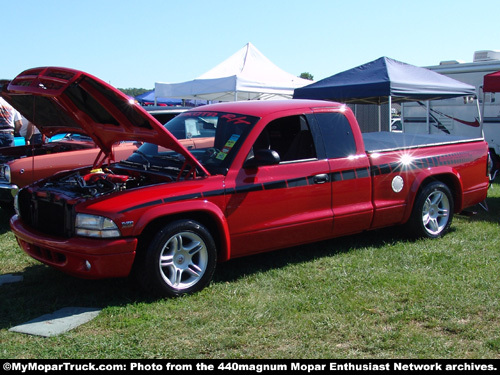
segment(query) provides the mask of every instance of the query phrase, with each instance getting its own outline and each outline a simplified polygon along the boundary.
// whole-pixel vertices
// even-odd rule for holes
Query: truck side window
[[[315,158],[317,157],[311,132],[305,116],[288,116],[271,121],[262,132],[254,144],[253,149],[257,149],[268,148],[275,151],[279,154],[281,162],[288,161],[292,161]]]
[[[356,154],[356,145],[349,121],[342,113],[316,113],[315,116],[320,128],[324,141],[327,158],[341,158]]]

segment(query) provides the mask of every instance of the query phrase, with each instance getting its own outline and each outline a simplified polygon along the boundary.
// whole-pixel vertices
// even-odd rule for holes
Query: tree
[[[134,97],[150,90],[149,90],[142,88],[117,88],[121,91],[127,95]]]
[[[299,77],[303,79],[310,80],[314,80],[314,76],[308,72],[305,72],[301,73]]]

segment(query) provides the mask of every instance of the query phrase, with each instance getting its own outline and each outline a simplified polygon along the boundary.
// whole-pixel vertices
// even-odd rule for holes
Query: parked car
[[[24,137],[20,136],[15,136],[15,141],[14,146],[21,146],[26,145],[26,142]],[[55,136],[51,138],[46,138],[45,142],[50,142],[62,139],[65,135],[63,134],[55,135]],[[0,149],[0,154],[2,153],[2,149]]]
[[[82,72],[58,69],[53,75],[67,78],[58,82],[60,89],[47,91],[37,83],[45,79],[46,71],[31,79],[34,83],[14,80],[5,96],[14,101],[30,102],[32,97],[44,97],[52,104],[57,103],[57,115],[84,129],[107,155],[118,140],[138,140],[146,142],[126,160],[104,166],[97,160],[93,166],[60,173],[23,188],[17,196],[16,213],[9,222],[21,248],[33,258],[74,276],[92,279],[129,276],[133,269],[138,281],[149,293],[163,296],[180,295],[201,290],[210,283],[218,262],[249,255],[394,225],[405,225],[412,235],[430,238],[439,238],[450,230],[453,215],[486,199],[489,182],[487,166],[488,146],[484,140],[429,136],[409,137],[402,133],[370,133],[363,135],[352,111],[344,105],[331,102],[300,100],[232,102],[208,105],[179,114],[163,128],[145,111],[124,106],[124,97],[104,82]],[[201,147],[189,151],[178,139],[192,132],[208,142]],[[83,121],[97,113],[107,113],[113,117],[97,121]],[[205,132],[214,131],[216,137],[206,137]],[[79,102],[83,96],[88,103]]]
[[[58,134],[52,137],[57,140],[39,145],[27,145],[8,147],[0,149],[0,207],[12,210],[14,197],[19,189],[39,179],[48,177],[62,170],[69,170],[93,164],[100,153],[99,148],[91,137],[83,134],[73,133],[64,134]],[[126,158],[137,149],[140,143],[130,141],[114,144],[111,160],[121,160]],[[188,108],[182,107],[171,107],[159,109],[153,107],[148,109],[153,117],[163,124]],[[183,141],[190,148],[194,147],[195,136]],[[45,131],[47,127],[41,126],[41,133]],[[51,126],[51,133],[55,132],[55,128]]]
[[[402,132],[402,122],[400,117],[395,117],[391,119],[391,131],[394,132]]]

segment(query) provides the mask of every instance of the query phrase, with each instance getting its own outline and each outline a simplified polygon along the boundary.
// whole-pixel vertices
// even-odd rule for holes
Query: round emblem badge
[[[404,181],[402,177],[400,176],[395,176],[392,181],[392,187],[393,191],[397,193],[401,192],[404,186]]]

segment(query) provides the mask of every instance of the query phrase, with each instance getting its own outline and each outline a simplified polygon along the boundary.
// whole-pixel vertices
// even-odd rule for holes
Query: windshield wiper
[[[180,162],[184,162],[185,158],[183,157],[176,156],[170,155],[165,155],[158,154],[153,156],[153,158],[155,158],[163,160],[170,160]]]
[[[147,156],[147,155],[142,152],[138,150],[135,150],[133,153],[141,156],[143,160],[145,160],[147,164],[145,167],[146,171],[147,170],[151,168],[151,164]]]

